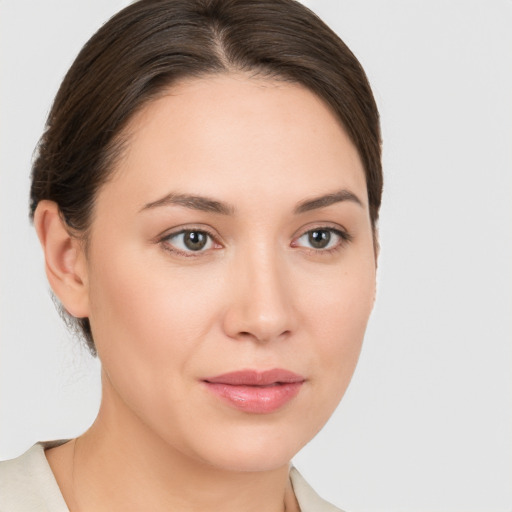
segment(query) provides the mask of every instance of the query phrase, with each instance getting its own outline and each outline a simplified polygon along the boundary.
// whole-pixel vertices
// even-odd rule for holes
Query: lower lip
[[[215,383],[205,382],[208,389],[213,393],[223,399],[231,405],[244,412],[260,414],[271,413],[277,411],[296,396],[300,390],[303,382],[284,383],[265,386],[231,385],[220,383]]]

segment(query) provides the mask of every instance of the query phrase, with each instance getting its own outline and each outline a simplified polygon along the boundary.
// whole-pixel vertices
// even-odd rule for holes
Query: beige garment
[[[66,504],[46,458],[43,450],[61,444],[65,441],[53,441],[55,442],[38,443],[16,459],[0,462],[0,512],[69,512]],[[301,512],[343,512],[319,497],[295,468],[291,467],[290,478]]]

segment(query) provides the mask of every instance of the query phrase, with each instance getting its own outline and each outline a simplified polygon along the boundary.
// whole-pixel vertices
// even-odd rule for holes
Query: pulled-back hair
[[[382,192],[381,146],[378,110],[364,71],[356,58],[338,36],[307,8],[293,0],[141,0],[128,6],[112,18],[86,43],[63,80],[52,107],[33,163],[29,213],[32,219],[39,200],[47,199],[56,202],[62,217],[74,235],[87,239],[97,192],[108,179],[116,161],[122,151],[122,130],[138,110],[179,80],[219,73],[244,72],[303,85],[323,100],[341,122],[358,151],[365,171],[371,222],[375,233]],[[88,318],[74,319],[93,354],[95,348]]]

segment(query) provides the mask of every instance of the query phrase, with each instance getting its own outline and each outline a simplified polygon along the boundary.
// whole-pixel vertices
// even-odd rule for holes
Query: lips
[[[202,380],[208,390],[229,405],[247,413],[262,414],[275,412],[280,409],[297,395],[305,381],[304,377],[284,369],[274,369],[266,371],[246,370],[231,372]]]

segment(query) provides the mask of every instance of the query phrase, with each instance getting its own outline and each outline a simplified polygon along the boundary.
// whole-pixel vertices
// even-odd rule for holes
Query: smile
[[[269,371],[244,370],[225,374],[206,379],[203,381],[209,391],[222,399],[230,405],[244,412],[258,414],[272,413],[278,410],[295,397],[299,392],[306,378],[287,370],[279,369],[267,370]]]

